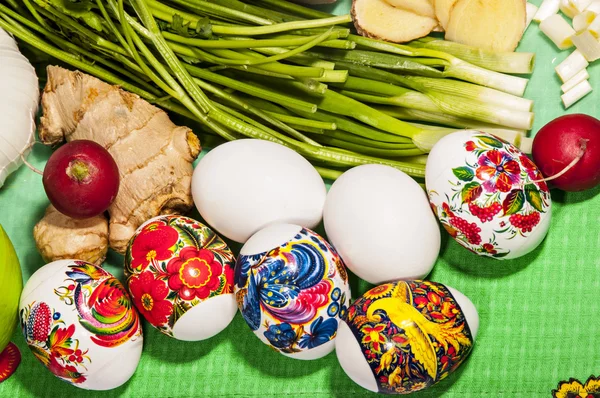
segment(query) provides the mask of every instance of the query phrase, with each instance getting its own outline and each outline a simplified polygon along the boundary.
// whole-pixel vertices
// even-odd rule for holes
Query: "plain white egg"
[[[465,295],[453,288],[429,281],[401,281],[375,287],[358,299],[349,309],[347,319],[340,324],[336,341],[336,356],[345,373],[357,384],[370,391],[391,394],[405,394],[428,388],[452,373],[470,354],[479,329],[479,317],[475,306]],[[427,336],[433,336],[435,343]]]
[[[341,256],[349,269],[358,276],[370,283],[375,284],[398,279],[420,279],[429,274],[438,256],[440,248],[440,231],[434,215],[431,210],[424,190],[411,178],[403,172],[391,167],[379,165],[364,165],[352,169],[343,174],[332,186],[328,194],[324,211],[324,226],[329,239]]]
[[[210,151],[198,164],[193,174],[192,193],[195,204],[202,217],[222,235],[237,242],[244,243],[257,231],[271,223],[284,222],[297,224],[309,228],[314,228],[321,220],[326,194],[326,188],[324,182],[314,167],[304,158],[289,148],[269,141],[250,139],[242,139],[223,144]]]
[[[59,260],[46,265],[34,273],[26,283],[20,299],[20,316],[25,340],[37,359],[57,377],[77,387],[92,390],[109,390],[120,386],[130,379],[136,369],[142,353],[143,341],[142,329],[139,316],[124,286],[108,272],[97,266],[76,260]]]

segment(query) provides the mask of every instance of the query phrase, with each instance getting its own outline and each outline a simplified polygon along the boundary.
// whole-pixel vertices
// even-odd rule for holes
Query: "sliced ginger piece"
[[[397,8],[389,4],[384,0],[353,0],[352,15],[355,26],[359,34],[372,38],[380,39],[392,42],[403,43],[428,35],[438,24],[436,19],[418,15],[412,12]]]
[[[451,11],[455,4],[459,0],[434,0],[434,7],[437,20],[438,19],[441,26],[446,31],[450,17]]]
[[[526,23],[526,0],[458,0],[451,11],[445,37],[445,39],[497,52],[514,51],[522,37]]]
[[[389,4],[393,6],[404,10],[409,11],[418,15],[428,17],[434,19],[436,18],[433,2],[433,0],[384,0]]]

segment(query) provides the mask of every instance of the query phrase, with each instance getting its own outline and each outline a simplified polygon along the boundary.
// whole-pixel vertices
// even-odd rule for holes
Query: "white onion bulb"
[[[39,100],[39,84],[34,68],[20,52],[15,41],[10,35],[0,28],[0,175],[0,188],[9,175],[22,165],[23,161],[21,156],[25,157],[29,152],[35,137],[35,121]]]

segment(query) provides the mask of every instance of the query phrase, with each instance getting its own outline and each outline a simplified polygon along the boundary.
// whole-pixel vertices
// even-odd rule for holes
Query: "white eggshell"
[[[230,324],[238,310],[234,295],[232,294],[223,294],[211,298],[195,306],[185,313],[175,324],[172,331],[174,338],[185,341],[195,341],[208,339],[218,334]]]
[[[325,184],[313,166],[304,158],[289,148],[268,141],[251,139],[242,139],[223,144],[212,150],[201,159],[194,171],[192,183],[192,193],[195,204],[202,217],[222,235],[237,242],[244,243],[256,232],[268,224],[282,222],[293,223],[312,229],[321,221],[326,192]]]
[[[459,244],[480,255],[500,259],[512,259],[528,254],[542,242],[546,235],[550,225],[552,207],[550,194],[545,183],[540,181],[543,177],[533,162],[517,148],[488,134],[477,131],[466,130],[451,134],[441,139],[434,147],[429,155],[426,170],[426,184],[431,204],[442,224]]]
[[[344,265],[338,254],[323,238],[308,229],[292,224],[272,224],[253,235],[242,248],[236,265],[235,288],[239,307],[247,323],[260,340],[282,354],[295,359],[308,360],[318,359],[333,351],[338,325],[349,304],[350,290]]]
[[[130,379],[135,371],[141,356],[143,344],[142,330],[139,317],[123,285],[107,272],[96,266],[75,260],[59,260],[46,265],[33,274],[25,285],[20,300],[20,313],[22,330],[28,345],[40,360],[44,359],[48,363],[47,367],[58,377],[80,388],[92,390],[109,390],[120,386]],[[98,315],[114,315],[116,307],[121,316],[120,320],[110,324],[103,323]],[[104,334],[96,334],[93,327],[100,329]],[[129,306],[123,305],[124,301],[129,301]]]
[[[403,172],[391,167],[379,165],[364,165],[349,170],[336,180],[328,194],[324,211],[324,225],[328,238],[339,253],[350,270],[361,278],[373,284],[400,279],[420,279],[429,274],[439,254],[441,240],[439,227],[431,210],[424,190],[411,178]]]
[[[406,289],[399,289],[401,282],[385,284],[372,289],[356,301],[349,309],[348,316],[340,325],[335,343],[337,359],[346,374],[356,383],[368,391],[392,394],[405,394],[428,388],[452,373],[452,369],[461,364],[468,356],[476,339],[479,326],[479,318],[475,306],[465,295],[453,288],[432,282],[414,281],[407,281],[405,286],[412,291],[409,295],[405,293]],[[422,374],[406,374],[406,369],[416,370],[411,364],[418,363],[422,365],[425,360],[428,364]],[[452,294],[441,299],[437,296],[438,303],[433,303],[426,298],[446,289]],[[444,340],[441,348],[422,336],[433,335],[438,343]],[[439,317],[430,316],[431,312],[437,310]],[[425,286],[426,290],[417,292]],[[376,350],[374,344],[379,344]]]

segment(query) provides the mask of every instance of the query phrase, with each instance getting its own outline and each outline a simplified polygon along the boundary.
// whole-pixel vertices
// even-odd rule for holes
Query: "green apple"
[[[9,342],[11,338],[17,323],[18,315],[19,298],[23,287],[22,280],[21,270],[18,258],[14,248],[8,236],[0,224],[0,325],[0,352],[2,352]]]

